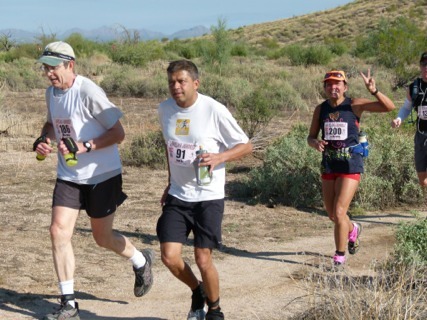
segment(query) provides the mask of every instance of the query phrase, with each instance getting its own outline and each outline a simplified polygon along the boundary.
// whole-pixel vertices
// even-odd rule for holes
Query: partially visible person
[[[348,89],[348,82],[344,71],[333,70],[326,73],[323,80],[326,100],[315,108],[307,141],[309,146],[322,153],[322,190],[324,205],[330,219],[334,224],[334,236],[336,249],[333,259],[335,265],[343,265],[346,261],[346,246],[350,254],[355,254],[359,248],[359,239],[362,229],[361,223],[351,222],[347,213],[351,202],[358,188],[361,176],[364,171],[363,148],[359,142],[360,120],[363,112],[389,112],[395,108],[393,102],[377,89],[374,78],[370,74],[369,69],[367,75],[360,73],[367,89],[376,99],[376,102],[365,98],[350,98],[345,96]]]
[[[200,81],[197,67],[193,62],[186,60],[178,60],[170,63],[167,69],[170,98],[159,105],[159,117],[166,145],[166,153],[169,171],[168,184],[161,199],[162,213],[157,224],[157,233],[160,243],[162,261],[168,267],[172,274],[192,290],[192,301],[187,320],[220,320],[225,318],[220,306],[219,276],[213,261],[213,249],[221,246],[222,233],[221,228],[224,210],[225,163],[242,157],[252,152],[252,145],[248,138],[226,107],[213,99],[198,92]],[[195,261],[201,275],[201,282],[196,276],[189,265],[182,259],[182,249],[191,231],[194,236],[194,249]],[[205,316],[205,300],[208,308]]]
[[[47,320],[62,319],[80,319],[78,304],[75,300],[74,283],[75,260],[71,240],[77,218],[80,210],[85,210],[90,219],[93,237],[99,246],[110,250],[129,260],[132,264],[135,275],[134,294],[140,297],[149,291],[153,283],[152,266],[155,251],[148,249],[138,251],[126,237],[113,230],[113,223],[117,207],[121,205],[127,197],[122,190],[122,167],[118,147],[124,138],[125,133],[120,121],[122,113],[107,97],[102,89],[90,80],[75,73],[75,55],[71,46],[67,43],[59,41],[48,44],[38,61],[51,85],[46,89],[47,119],[41,131],[42,135],[33,145],[39,161],[53,152],[52,141],[56,141],[58,151],[57,178],[53,193],[52,212],[50,231],[54,266],[58,279],[61,296],[59,309],[43,318]]]
[[[415,168],[417,172],[418,180],[423,192],[424,198],[424,202],[427,206],[427,51],[422,54],[419,62],[420,72],[420,77],[419,77],[409,85],[404,103],[400,109],[397,117],[391,121],[391,126],[394,128],[398,128],[405,119],[412,113],[412,108],[417,112],[416,126],[416,130],[414,138],[414,148]]]

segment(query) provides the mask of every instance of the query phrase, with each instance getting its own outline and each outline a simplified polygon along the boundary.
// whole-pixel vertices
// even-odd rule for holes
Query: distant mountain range
[[[61,34],[56,34],[55,37],[59,40],[64,40],[72,34],[74,33],[78,33],[86,39],[99,42],[106,42],[110,41],[130,38],[131,39],[138,37],[139,40],[160,40],[166,38],[170,40],[191,38],[201,36],[210,33],[210,30],[204,26],[197,26],[192,28],[179,31],[168,35],[163,33],[144,29],[127,29],[123,27],[104,26],[96,29],[86,30],[79,28],[75,28],[68,30]],[[17,29],[0,29],[0,36],[6,36],[18,43],[32,43],[37,41],[37,39],[43,34]],[[45,35],[50,36],[50,33]]]

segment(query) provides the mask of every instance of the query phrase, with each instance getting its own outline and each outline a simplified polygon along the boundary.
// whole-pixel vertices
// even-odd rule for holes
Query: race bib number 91
[[[170,163],[175,165],[187,167],[188,166],[192,166],[194,161],[196,158],[196,154],[197,146],[194,144],[185,143],[177,141],[170,140],[167,145],[169,161]]]
[[[325,140],[343,140],[347,139],[348,135],[348,123],[344,122],[325,122],[324,127],[324,132]]]

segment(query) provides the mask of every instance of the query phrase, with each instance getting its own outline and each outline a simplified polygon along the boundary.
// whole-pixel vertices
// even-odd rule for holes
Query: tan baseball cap
[[[52,66],[56,66],[60,64],[65,61],[75,60],[75,56],[74,52],[72,48],[68,43],[60,41],[50,43],[46,46],[43,53],[38,60],[38,62],[48,65]]]

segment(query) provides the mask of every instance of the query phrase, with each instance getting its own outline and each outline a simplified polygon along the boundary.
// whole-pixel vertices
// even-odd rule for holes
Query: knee
[[[331,220],[338,224],[345,222],[348,218],[347,214],[347,210],[341,207],[337,208],[336,207],[335,213]]]
[[[67,241],[71,241],[72,234],[72,230],[70,230],[58,224],[54,223],[52,223],[49,230],[51,239],[53,243],[55,243]]]
[[[94,230],[92,234],[95,242],[99,247],[100,247],[108,249],[112,249],[113,247],[113,242],[116,241],[115,236],[116,235],[112,232],[94,232]]]
[[[177,266],[179,265],[180,257],[177,255],[170,252],[162,251],[161,254],[161,259],[164,265],[170,269],[172,269]]]
[[[105,248],[109,248],[110,246],[109,247],[109,242],[105,237],[101,237],[99,236],[93,235],[95,242],[99,247]]]
[[[203,271],[201,272],[208,270],[212,265],[212,260],[210,255],[204,254],[199,254],[195,256],[195,261],[200,271]]]

